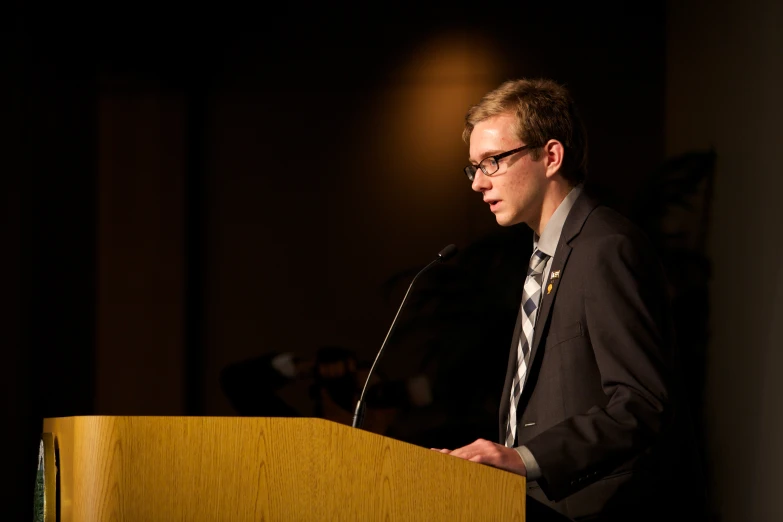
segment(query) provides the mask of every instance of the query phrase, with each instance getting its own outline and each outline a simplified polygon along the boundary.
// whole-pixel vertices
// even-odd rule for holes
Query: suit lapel
[[[549,280],[542,288],[542,297],[536,322],[533,341],[526,379],[526,384],[536,366],[536,360],[540,353],[540,345],[547,332],[552,308],[562,279],[567,276],[566,264],[572,250],[569,244],[580,232],[588,216],[598,203],[583,192],[574,203],[563,226],[549,274],[559,271],[559,277],[554,280]],[[531,387],[524,386],[523,393],[520,403],[524,402],[529,395]]]

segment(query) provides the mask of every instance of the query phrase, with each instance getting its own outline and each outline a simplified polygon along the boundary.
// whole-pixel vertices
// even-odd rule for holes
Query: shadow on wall
[[[711,275],[711,262],[707,255],[706,242],[709,228],[713,186],[717,156],[714,150],[689,152],[666,161],[647,176],[632,204],[633,213],[629,216],[644,229],[658,251],[667,274],[685,390],[689,400],[697,437],[702,451],[702,461],[707,471],[706,436],[704,421],[704,400],[706,373],[706,356],[709,339],[708,323],[709,315],[709,299],[708,286]]]

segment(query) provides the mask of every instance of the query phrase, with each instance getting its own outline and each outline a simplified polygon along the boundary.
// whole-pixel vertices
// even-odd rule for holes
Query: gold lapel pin
[[[552,281],[560,278],[561,272],[561,270],[555,270],[557,271],[552,271],[549,278],[550,282],[547,287],[547,294],[550,294],[553,288],[553,284]]]

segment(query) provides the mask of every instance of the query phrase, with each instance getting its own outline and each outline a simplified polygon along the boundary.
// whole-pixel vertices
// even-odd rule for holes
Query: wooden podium
[[[52,434],[57,454],[58,507],[61,522],[252,521],[486,521],[525,520],[525,479],[520,476],[326,420],[305,418],[187,417],[92,417],[45,418],[43,432]]]

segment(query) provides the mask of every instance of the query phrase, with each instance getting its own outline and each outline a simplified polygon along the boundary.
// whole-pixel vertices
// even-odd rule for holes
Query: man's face
[[[509,226],[524,222],[533,227],[540,218],[543,195],[546,176],[543,162],[531,160],[529,149],[500,159],[498,171],[490,176],[485,176],[479,168],[472,183],[472,190],[482,193],[484,201],[490,205],[490,209],[495,215],[498,225]],[[513,132],[514,116],[509,114],[502,114],[485,120],[475,125],[470,138],[470,163],[475,164],[488,157],[496,155],[524,145]]]

